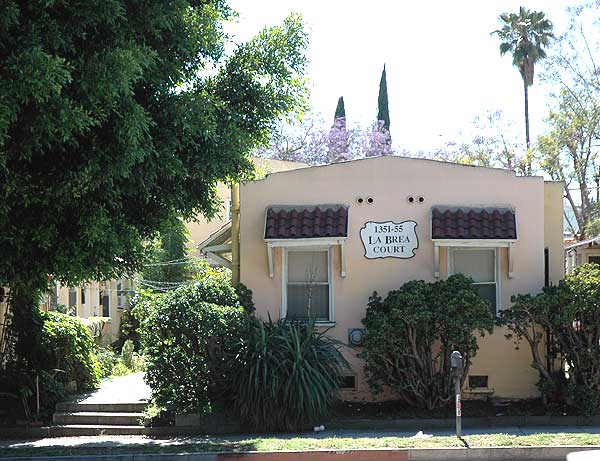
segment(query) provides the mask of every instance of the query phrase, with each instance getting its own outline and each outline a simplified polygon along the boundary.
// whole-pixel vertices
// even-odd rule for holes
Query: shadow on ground
[[[38,456],[57,456],[111,455],[129,453],[152,453],[213,452],[250,451],[257,450],[253,440],[239,440],[224,438],[200,437],[171,437],[167,439],[144,437],[100,437],[77,437],[44,439],[33,441],[18,441],[3,443],[0,449],[0,458],[11,456],[17,457]]]

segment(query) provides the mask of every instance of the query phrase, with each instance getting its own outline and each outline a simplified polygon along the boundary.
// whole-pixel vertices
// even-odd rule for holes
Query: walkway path
[[[78,397],[76,400],[79,403],[92,404],[115,403],[133,403],[150,401],[151,391],[143,379],[143,373],[136,373],[120,377],[116,377],[102,382],[101,386],[96,390]]]

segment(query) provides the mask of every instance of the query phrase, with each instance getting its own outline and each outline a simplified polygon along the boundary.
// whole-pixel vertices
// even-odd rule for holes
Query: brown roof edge
[[[264,240],[278,239],[294,239],[336,237],[348,237],[348,206],[339,204],[319,204],[315,205],[273,205],[266,208]]]
[[[477,240],[517,240],[516,216],[514,209],[507,207],[465,207],[437,206],[431,209],[431,239],[464,240],[470,239]]]

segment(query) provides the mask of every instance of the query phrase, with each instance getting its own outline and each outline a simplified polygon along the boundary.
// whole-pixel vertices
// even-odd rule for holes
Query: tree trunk
[[[524,85],[524,102],[525,122],[526,144],[527,154],[526,169],[527,175],[532,175],[532,169],[531,160],[529,155],[530,143],[529,122],[528,99],[528,86],[526,81],[524,77],[523,81]]]
[[[10,285],[10,291],[11,311],[12,315],[10,324],[7,326],[12,330],[11,335],[14,341],[14,358],[17,369],[24,371],[29,371],[39,369],[42,364],[42,360],[40,352],[40,344],[43,321],[40,314],[40,309],[39,305],[42,288],[36,287],[32,284],[22,283],[15,283]]]

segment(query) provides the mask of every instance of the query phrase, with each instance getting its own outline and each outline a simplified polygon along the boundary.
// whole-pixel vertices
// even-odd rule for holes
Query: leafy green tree
[[[290,15],[281,26],[267,28],[226,55],[228,39],[221,26],[235,14],[223,0],[161,2],[157,1],[108,0],[96,3],[4,1],[0,6],[0,255],[0,285],[9,285],[14,336],[9,349],[21,368],[42,368],[37,347],[42,320],[37,312],[37,301],[51,275],[69,286],[88,279],[109,279],[139,270],[145,255],[144,241],[152,238],[163,223],[177,216],[190,221],[200,212],[210,217],[217,211],[216,183],[240,180],[252,168],[247,156],[255,146],[266,142],[276,120],[303,102],[306,37],[300,16]]]
[[[487,302],[480,297],[471,280],[460,273],[434,283],[416,280],[407,282],[399,290],[390,291],[384,300],[374,292],[369,302],[363,323],[367,329],[362,356],[365,360],[365,372],[369,386],[374,393],[379,393],[386,387],[391,388],[406,405],[430,409],[444,407],[452,400],[453,394],[450,355],[453,350],[460,350],[465,360],[465,370],[463,380],[467,376],[471,360],[478,352],[477,336],[492,332],[494,321]]]
[[[530,149],[528,88],[533,84],[535,64],[547,56],[544,47],[548,46],[549,41],[553,36],[553,26],[543,12],[532,11],[520,6],[519,13],[502,13],[499,18],[502,28],[491,33],[497,34],[501,41],[500,48],[501,57],[507,53],[511,53],[513,58],[513,65],[518,68],[523,80],[524,95],[526,148]],[[528,174],[531,174],[531,162],[528,166]]]
[[[157,286],[174,288],[178,282],[183,282],[191,278],[191,271],[190,264],[187,260],[188,254],[188,232],[186,224],[180,219],[174,218],[163,225],[159,232],[158,236],[151,244],[151,255],[149,259],[149,263],[144,267],[140,274],[143,279],[148,282],[148,286]]]
[[[548,401],[569,399],[582,413],[597,414],[600,410],[600,267],[596,264],[586,264],[578,267],[556,286],[547,287],[538,295],[519,295],[513,298],[513,306],[500,312],[500,320],[511,332],[509,337],[517,344],[524,342],[529,346],[532,356],[532,365],[540,374],[540,388]],[[549,337],[553,339],[550,345],[550,360],[547,360],[543,351],[543,342]],[[561,363],[556,366],[557,358]]]
[[[378,109],[377,120],[383,122],[382,127],[389,132],[390,126],[389,107],[388,102],[387,81],[386,76],[386,70],[385,65],[382,72],[379,86],[378,103]]]

